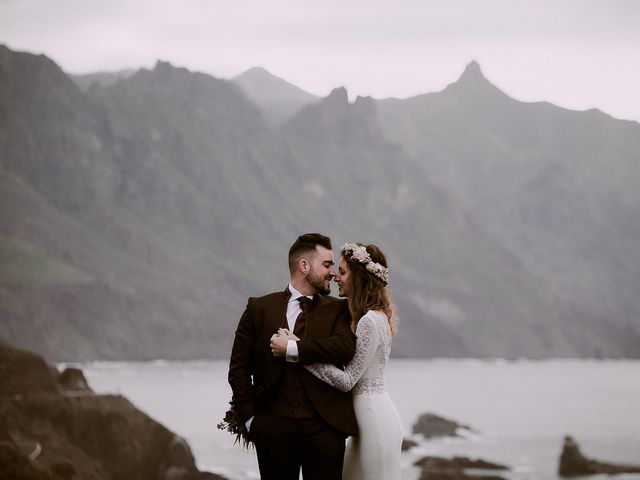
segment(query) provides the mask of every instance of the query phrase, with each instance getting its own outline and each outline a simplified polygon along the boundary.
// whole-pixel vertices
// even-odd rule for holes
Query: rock
[[[509,470],[509,467],[499,464],[492,463],[480,459],[474,460],[464,457],[455,457],[450,459],[446,458],[428,456],[417,461],[413,464],[422,468],[422,472],[419,480],[505,480],[503,477],[491,474],[481,475],[472,475],[465,472],[466,469],[484,470]]]
[[[406,451],[418,445],[414,440],[403,438],[401,449],[402,451]]]
[[[31,461],[34,461],[38,457],[42,450],[40,443],[36,441],[27,439],[22,439],[20,440],[13,440],[13,444],[17,449],[20,452],[25,456]]]
[[[82,370],[77,368],[68,367],[59,375],[57,381],[61,388],[66,391],[77,392],[92,392],[91,388],[90,388]]]
[[[75,468],[71,463],[67,462],[59,462],[61,463],[56,463],[52,465],[51,470],[56,476],[63,480],[73,480],[76,476],[76,472]]]
[[[100,480],[136,479],[147,480],[224,480],[222,476],[198,471],[188,443],[139,410],[124,397],[117,395],[68,395],[69,391],[91,393],[83,374],[79,369],[68,369],[59,376],[38,356],[0,344],[0,446],[0,478],[35,480],[85,479]],[[29,460],[37,450],[37,460]]]
[[[51,372],[50,368],[42,358],[32,353],[14,348],[6,344],[0,342],[0,395],[13,395],[43,393],[56,393],[58,390],[54,377]]]
[[[21,480],[58,480],[54,474],[42,469],[35,465],[12,444],[10,442],[0,441],[0,478],[4,479]]]
[[[190,448],[186,441],[182,438],[178,436],[174,436],[167,445],[167,450],[163,456],[163,460],[159,470],[162,472],[161,478],[168,480],[181,480],[198,471],[194,467],[195,461]]]
[[[620,465],[605,463],[589,459],[583,456],[578,445],[572,437],[565,436],[563,448],[560,458],[558,472],[560,476],[569,477],[596,474],[607,474],[636,473],[640,473],[640,466]]]
[[[446,436],[458,437],[458,430],[461,429],[472,431],[470,427],[456,423],[457,422],[429,413],[427,413],[420,416],[417,421],[413,426],[413,433],[418,433],[424,435],[426,439]]]

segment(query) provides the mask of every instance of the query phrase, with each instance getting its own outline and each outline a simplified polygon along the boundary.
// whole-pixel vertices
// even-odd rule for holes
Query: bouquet
[[[219,430],[225,430],[236,436],[234,444],[239,443],[244,447],[248,449],[252,443],[248,436],[249,434],[245,424],[238,414],[232,401],[230,403],[230,409],[226,412],[222,421],[216,425]]]

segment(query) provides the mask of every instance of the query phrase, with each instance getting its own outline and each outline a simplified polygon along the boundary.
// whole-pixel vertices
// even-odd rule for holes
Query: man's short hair
[[[292,273],[296,270],[299,260],[305,255],[315,251],[317,246],[319,245],[331,251],[332,247],[330,238],[324,235],[317,233],[305,233],[307,234],[300,235],[292,245],[289,250],[288,260],[290,273]]]

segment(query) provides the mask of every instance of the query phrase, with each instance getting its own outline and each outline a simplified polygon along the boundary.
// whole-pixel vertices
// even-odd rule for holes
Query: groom
[[[349,362],[355,351],[355,336],[351,330],[346,302],[330,296],[330,281],[335,274],[331,240],[327,237],[314,232],[299,236],[289,250],[290,283],[285,290],[250,299],[236,329],[228,376],[233,393],[232,399],[238,413],[247,426],[250,438],[255,444],[262,480],[298,480],[301,468],[304,480],[339,480],[341,476],[346,437],[358,433],[350,392],[343,393],[314,377],[301,365],[312,363],[333,363],[341,366]],[[288,342],[275,336],[278,328],[288,328],[302,340]]]

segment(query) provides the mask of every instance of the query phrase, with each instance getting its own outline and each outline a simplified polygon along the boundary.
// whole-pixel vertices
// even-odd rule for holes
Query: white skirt
[[[388,394],[384,393],[365,393],[354,395],[353,399],[355,412],[359,428],[359,435],[349,438],[346,449],[343,473],[343,480],[401,480],[401,469],[402,423],[396,408]]]

